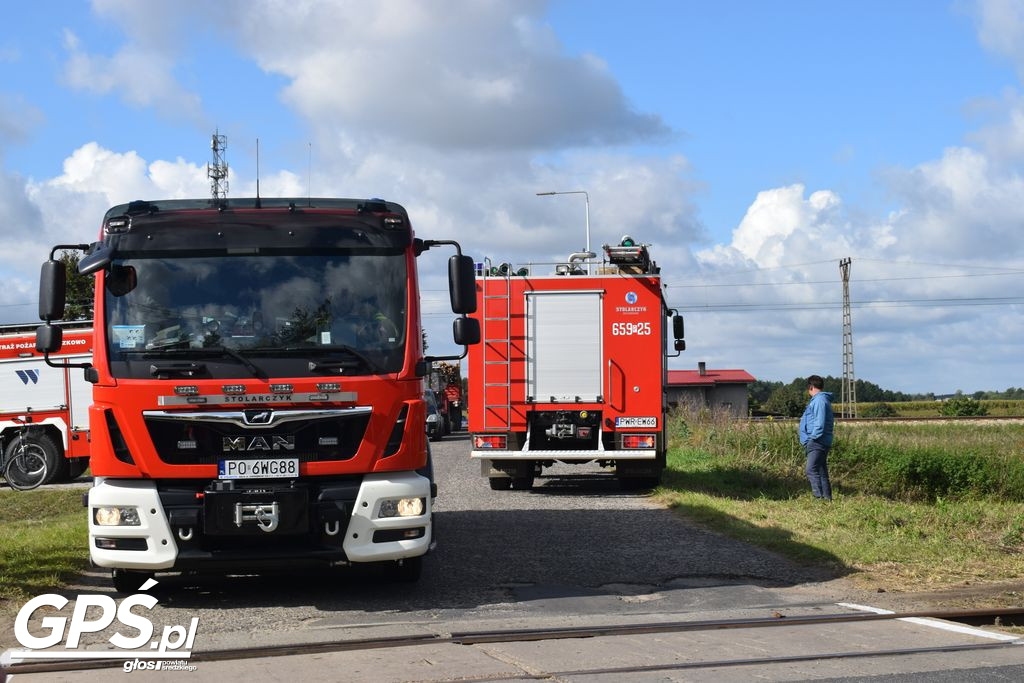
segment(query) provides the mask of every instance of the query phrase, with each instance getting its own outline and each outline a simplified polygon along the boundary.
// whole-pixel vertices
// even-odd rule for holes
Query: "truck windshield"
[[[308,253],[221,255],[212,256],[127,254],[113,263],[104,283],[108,352],[114,376],[132,376],[138,373],[129,361],[167,357],[219,358],[223,362],[239,364],[239,355],[257,365],[288,357],[294,369],[307,367],[303,357],[322,358],[326,356],[362,360],[349,374],[400,371],[403,362],[406,337],[407,271],[404,252],[395,248]]]

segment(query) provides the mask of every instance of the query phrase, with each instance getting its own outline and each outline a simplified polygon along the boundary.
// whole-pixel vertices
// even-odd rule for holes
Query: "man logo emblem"
[[[635,305],[638,299],[636,292],[630,291],[625,295],[625,299],[628,304],[631,305]]]
[[[270,424],[273,420],[273,411],[267,410],[245,410],[243,413],[245,423],[251,425],[265,425]]]

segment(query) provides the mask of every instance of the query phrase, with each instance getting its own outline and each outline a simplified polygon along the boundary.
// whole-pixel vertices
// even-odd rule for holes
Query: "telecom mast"
[[[213,161],[207,165],[207,174],[211,181],[211,195],[214,200],[223,200],[227,198],[228,190],[228,165],[224,156],[226,145],[226,136],[219,134],[219,128],[212,136],[211,146]]]
[[[840,260],[840,268],[843,286],[843,327],[842,338],[843,360],[843,374],[841,390],[842,417],[856,417],[856,397],[852,332],[852,323],[849,290],[849,279],[851,259],[849,257]]]

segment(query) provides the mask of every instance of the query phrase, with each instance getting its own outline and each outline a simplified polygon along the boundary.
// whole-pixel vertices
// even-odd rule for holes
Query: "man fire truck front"
[[[382,200],[304,199],[142,201],[114,207],[105,215],[100,242],[88,246],[79,271],[96,273],[94,364],[84,369],[93,385],[91,469],[97,480],[88,497],[90,554],[95,565],[112,568],[116,588],[131,591],[156,570],[225,569],[380,561],[400,578],[415,579],[431,542],[433,483],[425,434],[422,377],[431,360],[423,355],[415,258],[434,245],[451,244],[460,252],[449,261],[449,275],[457,344],[474,344],[480,335],[475,323],[463,315],[476,309],[472,260],[455,243],[415,240],[405,208]],[[48,324],[63,315],[64,271],[50,256],[41,276],[39,349],[59,348],[60,328]],[[352,319],[355,311],[368,315],[363,325]]]

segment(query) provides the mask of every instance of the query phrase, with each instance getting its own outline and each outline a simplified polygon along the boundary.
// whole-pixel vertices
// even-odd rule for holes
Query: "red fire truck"
[[[469,351],[471,457],[479,460],[493,490],[530,488],[536,476],[556,462],[577,463],[594,462],[613,467],[624,488],[656,486],[665,465],[665,399],[667,319],[671,314],[663,298],[659,270],[646,247],[626,236],[618,246],[604,245],[605,259],[599,264],[586,262],[592,253],[573,254],[566,263],[555,264],[554,273],[536,274],[534,266],[478,264],[476,318],[482,323],[483,343]],[[682,317],[672,316],[675,351],[684,350]]]
[[[103,218],[100,240],[92,245],[58,245],[42,268],[37,348],[51,354],[61,347],[62,329],[49,323],[63,316],[66,273],[53,256],[58,249],[83,249],[79,272],[96,274],[93,362],[80,365],[92,387],[92,472],[96,480],[88,495],[90,555],[95,565],[111,568],[116,589],[130,592],[154,572],[220,568],[233,571],[303,564],[378,563],[397,578],[415,580],[432,541],[432,501],[435,491],[425,432],[423,378],[433,358],[423,356],[416,258],[432,246],[452,245],[458,253],[448,263],[452,310],[465,315],[475,309],[473,261],[453,242],[416,239],[404,207],[377,199],[258,199],[141,201],[112,207]],[[455,342],[466,345],[479,340],[477,323],[463,315],[454,321]]]
[[[47,366],[41,353],[35,349],[35,325],[11,325],[0,327],[0,464],[17,452],[23,438],[27,447],[37,449],[45,458],[48,473],[41,483],[51,483],[78,477],[88,467],[89,445],[88,407],[91,402],[92,386],[83,379],[81,373]],[[93,333],[91,321],[64,324],[63,344],[52,358],[73,361],[87,361],[92,357]],[[35,429],[23,430],[27,424],[36,425]]]

